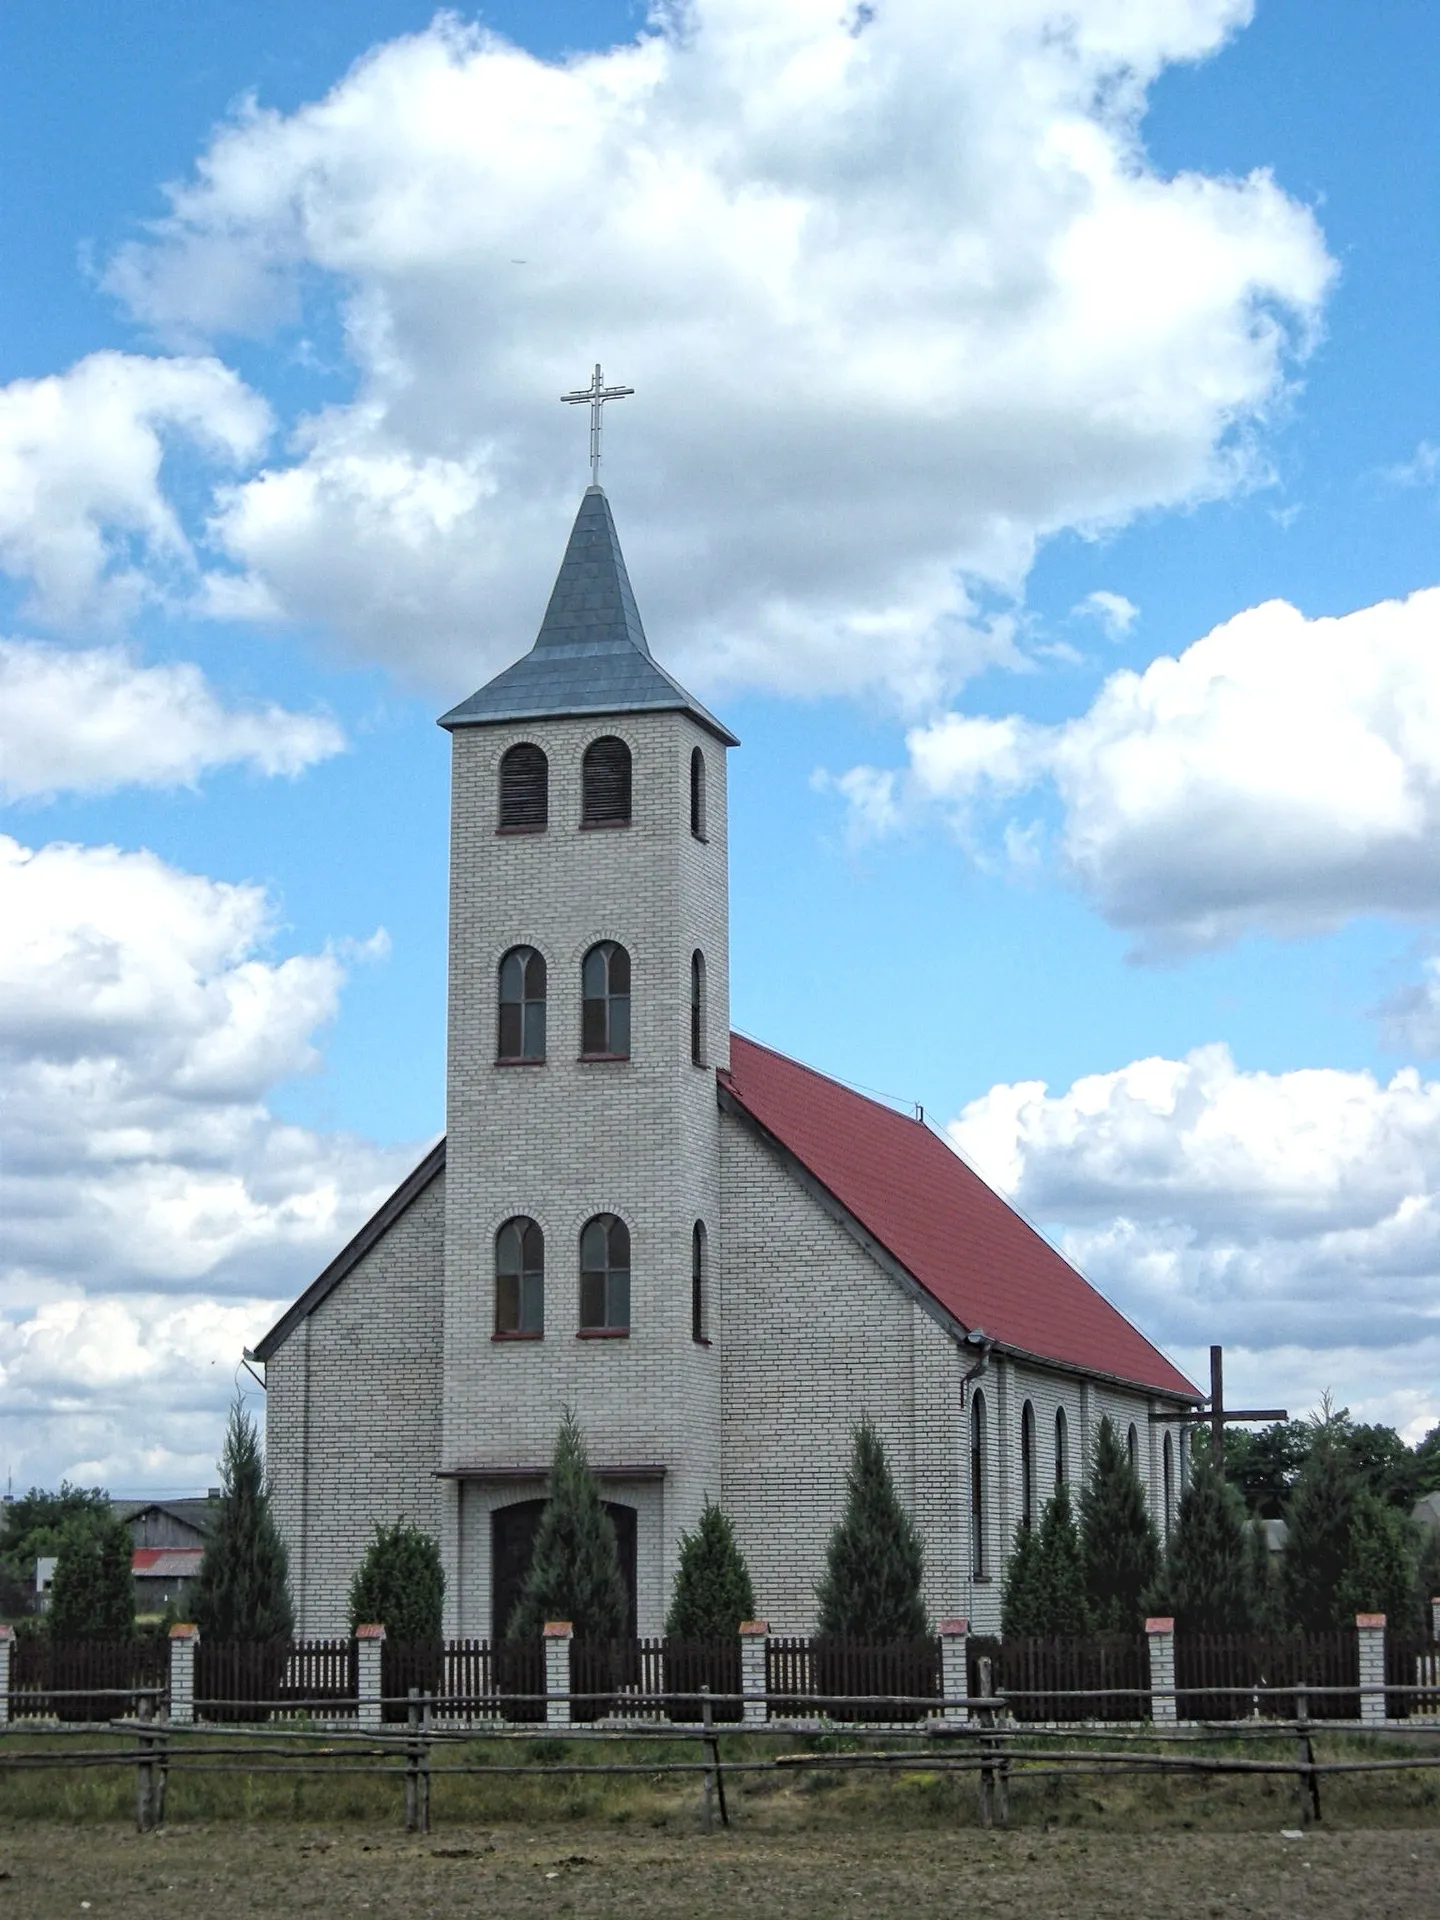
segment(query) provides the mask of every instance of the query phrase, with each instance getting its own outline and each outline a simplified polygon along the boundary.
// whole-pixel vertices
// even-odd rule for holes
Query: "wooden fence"
[[[1386,1718],[1440,1720],[1440,1644],[1431,1635],[1413,1634],[1386,1634]]]
[[[275,1709],[337,1717],[355,1713],[357,1704],[356,1642],[346,1637],[253,1643],[200,1641],[195,1650],[195,1711],[206,1720],[237,1723],[256,1719]]]
[[[383,1718],[394,1723],[406,1720],[408,1695],[412,1687],[431,1697],[434,1714],[444,1721],[473,1725],[544,1723],[546,1716],[546,1678],[543,1646],[537,1642],[503,1642],[493,1647],[484,1640],[464,1639],[440,1643],[385,1642],[382,1651]]]
[[[942,1698],[940,1642],[932,1637],[884,1644],[828,1635],[812,1639],[770,1637],[766,1650],[766,1687],[772,1718],[825,1717],[858,1723],[897,1723],[922,1719]]]
[[[1310,1719],[1353,1720],[1360,1716],[1358,1640],[1354,1630],[1317,1633],[1178,1635],[1175,1641],[1175,1677],[1178,1719],[1207,1721],[1238,1720],[1249,1717],[1294,1718],[1299,1712],[1299,1693],[1305,1693],[1305,1713]]]
[[[46,1638],[25,1639],[14,1645],[10,1668],[10,1717],[15,1720],[41,1718],[79,1724],[105,1720],[131,1711],[139,1691],[161,1692],[168,1684],[168,1649],[164,1641],[152,1637],[112,1641],[53,1642]]]
[[[1145,1635],[1105,1634],[1079,1637],[1013,1637],[1006,1640],[972,1639],[967,1648],[970,1694],[982,1693],[980,1659],[990,1657],[992,1690],[1004,1696],[1011,1717],[1025,1723],[1069,1723],[1090,1719],[1117,1722],[1149,1720],[1151,1713],[1149,1658]]]

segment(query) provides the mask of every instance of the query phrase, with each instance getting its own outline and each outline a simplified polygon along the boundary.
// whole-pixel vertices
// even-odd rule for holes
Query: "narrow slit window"
[[[627,1226],[615,1215],[603,1214],[592,1218],[581,1232],[580,1327],[585,1332],[627,1332],[630,1325],[630,1238]]]
[[[1028,1530],[1033,1527],[1035,1520],[1035,1419],[1033,1404],[1028,1399],[1023,1403],[1021,1419],[1021,1523]]]
[[[1129,1425],[1127,1437],[1127,1454],[1131,1469],[1138,1474],[1139,1470],[1139,1437],[1136,1425],[1132,1421]]]
[[[632,762],[630,750],[623,740],[613,737],[604,737],[591,743],[584,753],[582,767],[582,824],[586,826],[609,826],[628,825],[631,820],[632,785]]]
[[[703,1223],[697,1221],[693,1230],[692,1243],[692,1338],[697,1343],[704,1343],[708,1338],[707,1313],[707,1236]]]
[[[1058,1408],[1055,1417],[1055,1486],[1057,1490],[1068,1483],[1068,1426],[1064,1408]]]
[[[1163,1471],[1163,1522],[1164,1538],[1168,1542],[1171,1530],[1174,1498],[1174,1449],[1171,1435],[1168,1431],[1164,1434],[1162,1451]]]
[[[971,1410],[971,1456],[970,1460],[972,1560],[974,1578],[984,1578],[988,1571],[986,1550],[985,1423],[985,1401],[983,1392],[978,1390],[973,1394]]]
[[[544,1335],[544,1246],[542,1229],[531,1219],[518,1216],[504,1223],[497,1234],[495,1253],[495,1332],[500,1335]]]
[[[498,825],[501,832],[540,831],[548,824],[548,763],[544,750],[532,743],[519,743],[508,750],[501,759]]]
[[[547,976],[545,958],[533,948],[523,947],[510,950],[501,961],[499,972],[499,1010],[497,1058],[502,1061],[544,1062],[546,1051],[546,1014]]]
[[[628,1059],[630,1055],[630,1002],[631,972],[628,951],[614,942],[602,942],[588,952],[582,966],[582,1058]]]
[[[696,839],[703,841],[707,838],[706,805],[706,768],[704,752],[697,746],[692,752],[690,764],[690,831]]]
[[[705,1052],[706,968],[703,954],[697,949],[692,955],[690,989],[690,1038],[692,1063],[698,1066],[705,1066]]]

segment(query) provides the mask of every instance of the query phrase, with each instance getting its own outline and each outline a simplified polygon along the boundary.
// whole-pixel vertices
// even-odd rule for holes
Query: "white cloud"
[[[1440,956],[1431,955],[1422,964],[1422,979],[1395,990],[1375,1011],[1380,1020],[1384,1042],[1396,1051],[1427,1059],[1440,1058]]]
[[[1274,1074],[1239,1071],[1226,1048],[1215,1044],[1177,1060],[1154,1058],[1083,1078],[1056,1095],[1039,1082],[998,1086],[966,1108],[948,1131],[957,1148],[1033,1217],[1054,1229],[1070,1258],[1149,1334],[1195,1367],[1211,1340],[1246,1351],[1246,1387],[1268,1405],[1280,1394],[1302,1412],[1330,1385],[1345,1402],[1419,1431],[1440,1419],[1440,1086],[1407,1069],[1383,1085],[1368,1073],[1321,1069]]]
[[[0,1402],[48,1421],[49,1446],[70,1448],[63,1419],[87,1406],[84,1446],[130,1457],[152,1443],[173,1454],[179,1441],[154,1437],[171,1417],[223,1403],[242,1342],[261,1333],[276,1302],[299,1291],[419,1157],[417,1148],[386,1149],[284,1123],[265,1104],[274,1085],[317,1064],[315,1033],[335,1012],[345,970],[336,952],[269,957],[275,909],[263,890],[179,872],[150,854],[56,844],[32,851],[0,837],[0,1221]],[[223,1382],[209,1381],[222,1348],[229,1357]],[[382,953],[383,940],[352,951]]]
[[[1139,608],[1124,595],[1106,589],[1096,589],[1089,594],[1072,610],[1078,615],[1096,619],[1109,639],[1120,639],[1128,633],[1139,615]]]
[[[195,664],[185,662],[145,667],[120,648],[72,651],[36,642],[0,639],[0,792],[10,801],[62,792],[104,793],[125,785],[193,785],[205,771],[239,763],[267,775],[292,775],[345,748],[343,731],[328,716],[291,713],[275,705],[226,708]]]
[[[1139,934],[1142,954],[1223,946],[1251,929],[1296,936],[1325,932],[1360,914],[1429,915],[1440,909],[1440,588],[1337,617],[1309,620],[1287,603],[1275,600],[1237,615],[1175,657],[1109,676],[1086,714],[1058,726],[948,714],[908,734],[909,766],[903,777],[864,769],[856,793],[888,778],[891,826],[934,804],[949,809],[969,836],[979,815],[1044,782],[1052,783],[1064,810],[1059,846],[1066,867],[1108,921]]]
[[[1409,488],[1424,488],[1433,486],[1440,475],[1440,447],[1423,438],[1417,445],[1411,458],[1407,461],[1381,470],[1381,477],[1394,485]]]
[[[211,605],[328,627],[350,649],[462,693],[530,644],[583,471],[583,425],[556,403],[597,354],[639,392],[612,414],[614,489],[646,617],[664,655],[684,673],[805,693],[882,684],[920,703],[1010,650],[1008,632],[975,620],[965,576],[1017,587],[1038,541],[1057,528],[1112,525],[1140,509],[1228,489],[1259,470],[1248,446],[1315,324],[1332,270],[1314,219],[1262,172],[1240,179],[1156,173],[1138,138],[1146,85],[1169,62],[1204,57],[1249,18],[1249,0],[991,4],[976,0],[892,0],[863,22],[829,0],[694,0],[630,45],[549,65],[451,16],[366,58],[323,99],[287,115],[250,106],[218,133],[154,234],[113,261],[109,281],[143,321],[186,342],[308,320],[308,302],[340,300],[357,397],[304,421],[285,458],[221,492],[211,530],[241,574],[211,568]]]
[[[178,441],[230,466],[258,455],[269,433],[269,409],[231,371],[212,358],[149,358],[106,351],[90,355],[63,374],[15,381],[0,389],[0,569],[33,585],[32,612],[51,625],[68,626],[96,618],[121,618],[144,599],[163,595],[175,585],[190,591],[194,561],[191,543],[161,481],[166,449]]]

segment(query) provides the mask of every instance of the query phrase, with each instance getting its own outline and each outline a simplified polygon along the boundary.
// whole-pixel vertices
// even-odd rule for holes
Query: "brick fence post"
[[[169,1637],[169,1718],[176,1725],[193,1725],[195,1718],[195,1654],[200,1635],[198,1627],[190,1623],[177,1623],[171,1626]]]
[[[1386,1617],[1383,1613],[1361,1613],[1354,1616],[1357,1634],[1360,1693],[1360,1719],[1364,1724],[1383,1724],[1386,1717],[1385,1672],[1385,1639]]]
[[[743,1699],[743,1724],[750,1726],[765,1725],[768,1717],[767,1678],[768,1621],[750,1620],[741,1623],[738,1630],[740,1639],[741,1688]]]
[[[1175,1691],[1174,1618],[1167,1616],[1148,1617],[1145,1623],[1147,1641],[1151,1698],[1151,1724],[1173,1726],[1177,1724],[1178,1715]]]
[[[362,1624],[355,1627],[357,1650],[357,1718],[359,1726],[368,1731],[379,1731],[383,1722],[383,1647],[387,1638],[384,1624]]]
[[[10,1684],[12,1651],[16,1637],[14,1628],[9,1625],[0,1625],[0,1725],[8,1724],[10,1717]]]
[[[941,1688],[943,1702],[940,1715],[941,1723],[954,1724],[965,1721],[968,1716],[968,1662],[967,1658],[968,1620],[960,1618],[941,1621],[938,1628],[941,1646]]]
[[[546,1724],[551,1728],[568,1728],[571,1723],[571,1663],[570,1658],[573,1635],[572,1623],[568,1621],[551,1621],[544,1624],[543,1630],[547,1703]]]

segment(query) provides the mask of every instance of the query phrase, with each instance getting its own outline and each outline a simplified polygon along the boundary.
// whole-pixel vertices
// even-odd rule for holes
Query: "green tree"
[[[1160,1578],[1150,1601],[1156,1612],[1173,1615],[1178,1633],[1248,1631],[1253,1625],[1250,1555],[1245,1504],[1212,1465],[1207,1449],[1197,1448],[1192,1458],[1190,1480],[1181,1499]]]
[[[1035,1631],[1052,1636],[1077,1635],[1090,1631],[1091,1623],[1086,1593],[1084,1552],[1070,1500],[1068,1484],[1061,1482],[1042,1511],[1039,1532],[1039,1554],[1041,1566],[1041,1623]]]
[[[126,1525],[105,1515],[81,1514],[69,1520],[61,1535],[50,1597],[49,1630],[54,1640],[123,1639],[134,1633],[135,1617],[131,1535]]]
[[[754,1617],[755,1605],[752,1581],[728,1515],[707,1500],[695,1530],[681,1533],[678,1564],[666,1627],[667,1634],[677,1639],[706,1640],[734,1637],[741,1622]]]
[[[1416,1588],[1418,1555],[1414,1524],[1393,1506],[1387,1505],[1363,1487],[1354,1506],[1345,1566],[1336,1593],[1337,1624],[1349,1624],[1357,1612],[1382,1612],[1393,1630],[1405,1632],[1419,1625]]]
[[[828,1546],[826,1570],[817,1588],[820,1633],[884,1641],[919,1638],[929,1630],[922,1594],[923,1550],[918,1532],[896,1493],[880,1436],[867,1415],[855,1428],[845,1511],[832,1532]]]
[[[432,1536],[399,1520],[389,1528],[376,1524],[374,1536],[352,1581],[349,1594],[349,1614],[352,1630],[362,1624],[383,1624],[390,1639],[407,1643],[439,1641],[442,1637],[445,1578],[438,1544]]]
[[[1038,1530],[1021,1522],[1017,1527],[1012,1549],[1005,1569],[1002,1586],[1002,1636],[1007,1638],[1041,1635],[1048,1631],[1045,1597],[1044,1566]]]
[[[1090,1469],[1081,1494],[1079,1524],[1088,1608],[1093,1626],[1102,1631],[1140,1632],[1145,1616],[1145,1601],[1159,1569],[1159,1544],[1141,1482],[1108,1414],[1098,1424]]]
[[[1309,1457],[1298,1479],[1286,1514],[1288,1535],[1282,1568],[1282,1594],[1287,1623],[1313,1633],[1346,1624],[1341,1587],[1351,1555],[1351,1541],[1360,1491],[1340,1436],[1332,1423],[1319,1428]]]
[[[238,1397],[231,1407],[220,1463],[222,1494],[191,1599],[190,1611],[203,1636],[212,1640],[257,1642],[287,1638],[293,1633],[294,1617],[288,1582],[288,1557],[270,1510],[258,1433]]]
[[[1280,1632],[1284,1624],[1278,1572],[1275,1563],[1277,1557],[1271,1550],[1262,1518],[1256,1517],[1251,1519],[1246,1528],[1247,1550],[1247,1575],[1250,1598],[1252,1627],[1258,1632]]]
[[[1240,1492],[1251,1514],[1273,1519],[1282,1517],[1295,1483],[1309,1453],[1315,1432],[1309,1421],[1297,1420],[1277,1423],[1252,1431],[1228,1426],[1223,1434],[1225,1478]]]
[[[33,1487],[26,1493],[6,1502],[0,1510],[0,1615],[24,1615],[33,1609],[35,1602],[35,1563],[38,1558],[58,1555],[63,1534],[71,1520],[108,1522],[111,1502],[103,1488],[80,1488],[63,1481],[58,1493]]]
[[[549,1494],[536,1536],[530,1567],[507,1629],[509,1639],[538,1638],[548,1620],[570,1620],[577,1638],[593,1640],[618,1639],[624,1632],[628,1615],[628,1600],[619,1561],[616,1533],[589,1467],[584,1437],[571,1409],[565,1409],[552,1457]]]
[[[1440,1596],[1440,1530],[1423,1529],[1418,1561],[1418,1569],[1415,1596],[1423,1624],[1430,1624],[1432,1602]]]

